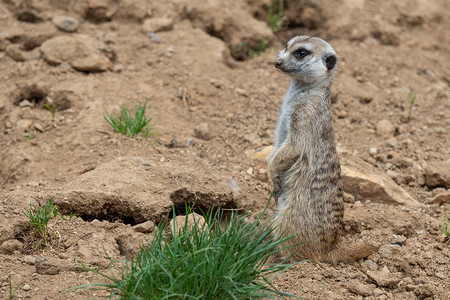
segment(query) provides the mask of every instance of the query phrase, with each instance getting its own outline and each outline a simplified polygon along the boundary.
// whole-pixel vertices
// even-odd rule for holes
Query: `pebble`
[[[244,136],[244,140],[248,142],[257,147],[260,147],[262,145],[262,141],[260,137],[257,133],[249,133]]]
[[[30,265],[34,265],[36,261],[36,258],[30,255],[27,255],[22,258],[22,262]]]
[[[102,55],[98,54],[93,54],[86,57],[82,57],[77,59],[70,63],[70,64],[74,69],[78,71],[89,72],[104,72],[108,70],[112,70],[113,69],[113,65],[111,61],[109,59]]]
[[[18,240],[14,239],[12,239],[3,242],[0,247],[0,253],[5,254],[12,254],[16,251],[20,251],[23,247],[23,243]]]
[[[77,30],[80,24],[79,20],[73,17],[65,15],[57,15],[52,18],[52,20],[53,24],[60,30],[66,32],[73,32]]]
[[[373,155],[377,154],[377,148],[373,147],[369,148],[369,152],[372,156]]]
[[[402,253],[403,252],[401,246],[396,244],[388,244],[386,245],[381,245],[378,251],[379,255],[386,258],[392,258],[398,256],[400,256]]]
[[[19,107],[32,107],[30,108],[34,107],[33,103],[28,100],[29,99],[25,99],[23,100],[19,103]]]
[[[22,287],[22,290],[27,291],[31,290],[31,288],[28,284],[24,284]]]
[[[429,163],[425,170],[425,182],[428,187],[443,187],[450,188],[450,161],[436,161]]]
[[[136,225],[132,227],[134,231],[144,233],[148,233],[153,231],[154,229],[154,223],[151,221],[147,221]]]
[[[374,262],[371,260],[367,260],[361,263],[362,268],[363,267],[373,271],[377,271],[378,269],[378,265]]]
[[[370,285],[368,285],[358,282],[352,282],[348,284],[347,287],[349,291],[358,295],[365,297],[372,295],[374,290],[374,286]]]
[[[36,270],[36,273],[44,275],[54,275],[58,274],[61,270],[61,268],[58,262],[54,259],[45,258],[41,257],[37,257],[36,260],[35,266]]]
[[[142,31],[145,33],[150,32],[154,33],[162,31],[167,31],[172,29],[173,27],[173,20],[170,18],[165,17],[167,18],[151,18],[145,19],[142,25]]]
[[[31,126],[33,122],[32,120],[24,119],[20,120],[16,123],[16,126],[20,129],[24,131],[28,130]]]
[[[210,140],[213,136],[210,127],[208,123],[199,123],[194,129],[194,136],[200,139],[206,140]]]
[[[383,119],[378,122],[376,126],[376,134],[383,137],[389,137],[394,135],[395,131],[395,126],[388,120]]]
[[[367,271],[367,275],[371,280],[375,281],[378,286],[394,288],[400,281],[401,277],[400,278],[401,273],[392,273],[385,267],[379,271]]]

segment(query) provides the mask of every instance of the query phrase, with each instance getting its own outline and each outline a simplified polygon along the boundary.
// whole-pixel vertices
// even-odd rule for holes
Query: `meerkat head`
[[[286,48],[281,51],[275,63],[275,67],[284,73],[306,85],[324,84],[331,83],[337,71],[337,61],[338,57],[336,53],[329,43],[317,37],[302,36],[298,36],[291,39],[287,44]]]

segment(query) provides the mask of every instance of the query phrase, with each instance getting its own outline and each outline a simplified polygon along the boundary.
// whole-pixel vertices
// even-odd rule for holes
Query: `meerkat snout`
[[[283,62],[279,59],[278,58],[275,62],[275,64],[274,64],[276,68],[281,68],[283,64]]]

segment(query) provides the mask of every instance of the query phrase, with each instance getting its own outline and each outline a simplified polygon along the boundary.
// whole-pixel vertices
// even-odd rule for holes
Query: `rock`
[[[30,255],[27,255],[23,257],[22,262],[30,265],[34,265],[36,261],[36,258]]]
[[[375,288],[373,285],[367,285],[357,281],[353,281],[347,284],[347,286],[348,290],[351,292],[364,297],[368,297],[368,296],[372,295]]]
[[[421,203],[414,199],[403,189],[399,186],[390,178],[386,175],[376,170],[369,164],[347,153],[341,152],[340,155],[342,166],[344,186],[344,191],[354,196],[356,201],[361,199],[390,204],[403,205],[410,207],[422,207]]]
[[[78,71],[89,72],[103,72],[108,70],[112,70],[113,66],[112,62],[109,59],[102,55],[97,54],[93,54],[86,57],[82,57],[75,60],[70,63],[70,64],[74,69]]]
[[[38,123],[35,124],[35,129],[40,132],[44,132],[44,128],[42,124]]]
[[[33,124],[33,120],[23,119],[17,122],[16,125],[19,129],[23,131],[27,131],[31,126]]]
[[[377,123],[376,128],[376,134],[383,137],[390,137],[394,135],[395,131],[395,126],[388,120],[381,120]]]
[[[12,254],[16,251],[19,251],[23,249],[23,243],[18,240],[14,239],[12,239],[3,242],[0,247],[0,253],[3,254]]]
[[[447,192],[443,192],[439,193],[432,198],[428,203],[431,204],[440,204],[438,205],[446,204],[450,204],[450,192],[446,191]]]
[[[32,288],[29,286],[31,285],[25,284],[22,286],[22,290],[27,291],[31,290]]]
[[[262,141],[260,137],[257,133],[249,133],[244,136],[244,140],[248,142],[257,147],[261,146],[262,142]]]
[[[65,185],[64,191],[57,191],[53,192],[55,202],[63,213],[75,212],[79,215],[86,215],[103,220],[104,216],[113,215],[118,219],[131,220],[137,223],[150,221],[158,223],[167,216],[173,206],[185,207],[185,203],[194,207],[198,206],[206,210],[212,207],[238,208],[244,205],[244,197],[235,192],[230,184],[227,176],[222,176],[216,173],[209,163],[201,159],[188,160],[184,163],[151,159],[152,166],[150,169],[136,161],[134,156],[129,157],[120,157],[99,165],[94,169],[76,177]],[[250,192],[249,186],[241,186],[243,196]],[[207,174],[200,171],[209,168]]]
[[[127,256],[128,259],[134,258],[135,252],[149,241],[148,236],[142,233],[130,230],[120,234],[119,236],[115,238],[117,244],[119,248],[120,254]]]
[[[210,140],[213,136],[213,135],[211,132],[211,131],[210,127],[208,123],[199,123],[194,129],[194,136],[200,139],[206,140]]]
[[[37,257],[35,263],[36,273],[44,275],[56,275],[60,273],[61,269],[61,261],[53,258],[49,258]]]
[[[369,270],[373,271],[377,271],[378,269],[378,265],[374,262],[371,260],[366,260],[361,263],[361,266]]]
[[[153,232],[154,228],[154,223],[151,221],[146,221],[146,222],[138,224],[132,227],[134,231],[142,233],[146,233]]]
[[[64,35],[55,37],[43,43],[40,48],[43,57],[46,62],[52,65],[58,65],[63,62],[67,62],[75,69],[82,71],[92,71],[94,72],[105,71],[112,68],[112,64],[104,54],[104,53],[114,55],[113,51],[105,44],[100,42],[93,38],[86,35],[78,34],[68,36]]]
[[[6,49],[6,55],[18,62],[23,62],[27,60],[27,56],[25,52],[20,49],[20,45],[16,44],[10,44],[12,45],[8,45]]]
[[[450,161],[436,161],[429,164],[425,169],[425,179],[427,187],[443,187],[450,188]]]
[[[144,20],[142,27],[142,31],[145,33],[150,32],[154,32],[154,33],[162,31],[167,31],[172,29],[173,27],[173,20],[170,18],[149,18]]]
[[[189,19],[194,26],[200,28],[211,35],[219,38],[227,43],[229,49],[233,49],[240,45],[244,45],[247,50],[256,50],[261,47],[269,45],[274,38],[274,35],[267,23],[256,19],[250,16],[247,12],[247,7],[244,2],[237,4],[225,1],[212,1],[206,2],[202,0],[194,0],[185,2],[186,4],[178,6],[178,13],[182,18]],[[226,11],[228,12],[225,14],[221,12]]]
[[[378,271],[370,271],[370,270],[366,272],[367,276],[372,280],[379,286],[382,287],[395,288],[398,283],[400,282],[401,278],[401,273],[391,273],[385,266],[382,270]]]
[[[180,233],[186,227],[187,230],[192,230],[192,228],[197,228],[199,229],[203,227],[205,223],[205,221],[204,217],[194,212],[187,215],[187,225],[186,222],[186,216],[176,216],[176,218],[171,220],[170,224],[169,225],[171,232],[172,236],[174,235],[174,231],[173,231],[175,228],[175,233]]]
[[[34,107],[33,103],[26,99],[22,100],[19,104],[19,107],[32,107],[30,108]]]
[[[52,20],[53,24],[60,30],[66,32],[73,32],[77,30],[80,24],[79,20],[76,18],[71,16],[63,15],[57,15],[52,18]]]
[[[40,50],[45,61],[52,65],[58,65],[65,61],[70,61],[77,58],[87,56],[92,54],[86,46],[78,41],[72,36],[66,36],[62,35],[48,40],[41,45]]]
[[[388,245],[383,245],[379,247],[378,253],[383,257],[388,258],[399,257],[403,255],[404,253],[403,249],[400,245],[394,244],[386,244]]]

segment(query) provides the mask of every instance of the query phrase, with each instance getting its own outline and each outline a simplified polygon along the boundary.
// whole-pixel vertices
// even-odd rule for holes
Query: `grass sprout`
[[[67,220],[61,214],[57,206],[53,203],[52,199],[48,199],[47,203],[39,207],[35,207],[34,205],[30,205],[23,213],[28,218],[28,222],[34,227],[36,234],[40,237],[40,241],[38,243],[35,248],[36,249],[42,244],[46,247],[48,244],[49,235],[49,231],[48,222],[53,218],[59,216],[64,220]],[[70,213],[69,220],[75,215],[71,214]]]
[[[441,240],[442,242],[446,242],[449,241],[450,237],[450,228],[449,224],[450,216],[450,207],[449,205],[446,209],[446,212],[444,217],[442,220],[441,235],[440,233]]]
[[[411,119],[412,115],[412,111],[414,103],[416,99],[416,92],[415,94],[411,88],[408,96],[407,101],[409,105],[408,111],[408,115],[407,117],[408,123]]]
[[[279,0],[277,1],[273,1],[269,4],[268,9],[269,25],[273,32],[276,32],[280,30],[283,26],[285,22],[284,13],[284,5],[283,0]]]
[[[122,261],[121,266],[109,258],[116,275],[108,275],[96,269],[90,269],[80,263],[85,270],[91,271],[106,278],[109,282],[83,285],[75,288],[104,288],[110,290],[110,298],[117,297],[121,299],[263,299],[281,299],[285,297],[298,297],[277,290],[271,283],[274,278],[294,264],[278,263],[268,263],[269,257],[282,250],[280,246],[290,238],[275,239],[272,234],[274,229],[273,220],[262,221],[260,216],[255,222],[248,222],[245,215],[241,216],[235,213],[227,217],[228,225],[221,225],[220,221],[223,216],[221,210],[210,211],[205,215],[205,222],[194,221],[194,225],[186,223],[179,230],[177,234],[167,236],[165,226],[159,226],[156,230],[153,238],[149,244],[140,248],[133,261]],[[177,232],[175,224],[172,232]]]
[[[8,282],[9,286],[9,291],[8,300],[13,300],[15,298],[15,294],[17,290],[21,287],[23,283],[21,281],[14,289],[13,287],[12,280],[12,276],[13,275],[9,274]]]
[[[52,116],[52,120],[54,120],[55,116],[55,109],[50,106],[51,105],[45,104],[44,103],[44,108],[50,111],[50,112]]]
[[[145,137],[149,135],[154,135],[158,133],[153,131],[153,124],[149,123],[153,120],[150,117],[145,115],[146,103],[136,105],[135,109],[134,118],[133,118],[132,114],[126,105],[122,105],[120,111],[120,115],[118,116],[110,113],[104,108],[107,115],[103,117],[109,125],[117,132],[125,135],[131,138],[140,133],[142,133]]]

